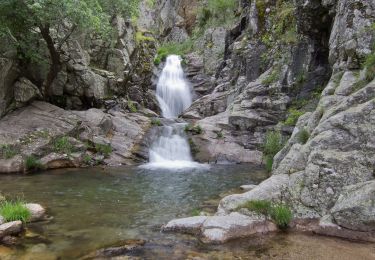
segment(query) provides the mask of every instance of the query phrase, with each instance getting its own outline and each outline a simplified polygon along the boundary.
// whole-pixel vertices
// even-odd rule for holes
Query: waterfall
[[[176,55],[171,55],[167,57],[165,66],[162,71],[157,85],[157,90],[156,92],[160,107],[161,108],[163,117],[168,118],[176,118],[186,109],[191,105],[192,101],[192,97],[190,88],[188,83],[185,79],[183,70],[181,64],[181,58]]]
[[[202,166],[201,164],[194,162],[191,155],[190,146],[184,130],[186,123],[178,123],[174,120],[166,120],[165,125],[160,128],[157,138],[152,144],[149,151],[149,163],[141,167],[147,168],[167,168],[176,169]],[[158,81],[156,95],[164,118],[173,119],[177,118],[181,113],[191,105],[192,101],[192,95],[189,84],[185,79],[183,70],[181,64],[181,58],[176,55],[171,55],[166,58],[166,63],[162,71]]]

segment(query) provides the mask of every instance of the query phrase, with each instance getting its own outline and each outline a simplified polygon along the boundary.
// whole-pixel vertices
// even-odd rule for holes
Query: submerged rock
[[[122,245],[115,245],[111,247],[100,249],[81,258],[80,257],[81,260],[88,259],[105,259],[115,257],[126,256],[129,254],[133,255],[137,252],[140,251],[146,242],[145,240],[138,240],[134,239],[136,240],[127,240],[123,242],[119,243]]]
[[[195,216],[193,217],[183,218],[179,219],[175,219],[170,221],[165,225],[162,228],[163,231],[169,231],[186,233],[195,234],[199,234],[201,228],[203,224],[207,219],[209,217],[205,216]]]

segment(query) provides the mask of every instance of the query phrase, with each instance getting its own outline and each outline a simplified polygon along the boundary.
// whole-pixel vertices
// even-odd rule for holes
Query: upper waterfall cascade
[[[186,109],[191,105],[192,101],[192,96],[189,84],[185,79],[183,70],[181,64],[181,60],[180,56],[175,55],[171,55],[167,57],[165,66],[162,71],[157,85],[157,90],[156,92],[160,107],[161,108],[163,117],[168,118],[176,118]]]

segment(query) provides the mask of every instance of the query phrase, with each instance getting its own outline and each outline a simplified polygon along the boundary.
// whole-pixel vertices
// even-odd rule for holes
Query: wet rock
[[[12,246],[17,245],[19,242],[17,238],[18,237],[10,236],[6,236],[2,238],[1,243],[5,245]]]
[[[189,217],[187,218],[175,219],[170,221],[164,226],[162,228],[163,231],[170,231],[186,233],[194,234],[198,234],[200,231],[200,229],[205,221],[206,221],[208,217],[206,216],[197,216],[193,217]]]
[[[101,259],[106,258],[104,259],[115,257],[126,256],[130,254],[134,255],[135,253],[140,251],[146,242],[145,240],[127,240],[118,244],[122,244],[120,245],[114,245],[116,246],[100,249],[88,255],[81,258],[79,259]]]
[[[30,203],[26,204],[25,203],[25,207],[30,211],[31,215],[30,219],[28,220],[31,222],[39,221],[44,219],[46,211],[40,204]]]
[[[202,241],[205,243],[223,243],[229,240],[248,236],[260,233],[266,233],[278,230],[274,223],[268,221],[256,219],[240,214],[236,212],[230,214],[225,216],[217,216],[209,217],[204,223],[202,227]]]
[[[24,171],[24,162],[22,156],[18,155],[10,159],[0,159],[0,173],[19,173]]]
[[[0,238],[2,238],[6,236],[15,235],[19,234],[22,230],[23,226],[21,221],[14,221],[12,222],[8,222],[4,224],[0,225]]]

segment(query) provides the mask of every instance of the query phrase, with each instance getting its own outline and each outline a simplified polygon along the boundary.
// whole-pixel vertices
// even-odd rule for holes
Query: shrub
[[[154,60],[154,65],[158,65],[163,61],[165,61],[166,57],[170,55],[177,55],[182,56],[192,51],[193,51],[193,40],[189,39],[182,43],[174,42],[170,42],[166,43],[159,47],[157,51],[157,55]]]
[[[365,79],[369,82],[375,78],[375,46],[374,44],[373,51],[372,50],[371,54],[367,55],[366,59],[364,63],[364,67],[366,67],[366,72]]]
[[[279,80],[281,72],[281,68],[279,67],[275,68],[274,68],[269,76],[265,78],[262,82],[262,84],[267,85],[269,85]]]
[[[151,124],[154,125],[158,126],[162,126],[162,121],[161,123],[160,119],[152,119]]]
[[[95,144],[95,150],[99,153],[103,155],[105,156],[103,157],[108,157],[112,152],[112,147],[108,144]]]
[[[17,155],[19,153],[18,149],[17,149],[14,147],[10,145],[5,145],[1,146],[0,150],[2,157],[6,159],[10,159]]]
[[[188,140],[192,154],[195,155],[199,153],[200,151],[198,147],[190,137]]]
[[[251,211],[267,216],[270,212],[271,208],[272,205],[270,201],[264,200],[252,200],[254,201],[249,201],[242,205],[241,208],[246,208]]]
[[[145,41],[153,42],[156,40],[152,37],[150,36],[146,36],[143,34],[147,32],[137,31],[139,32],[136,32],[135,38],[137,43],[139,43]]]
[[[281,229],[286,229],[291,221],[293,217],[292,211],[286,205],[280,204],[279,205],[275,205],[271,207],[270,214],[270,216],[274,223]]]
[[[217,139],[221,139],[224,138],[223,132],[222,131],[224,130],[219,130],[221,131],[215,131],[215,132],[217,136],[216,137]]]
[[[26,208],[24,203],[23,202],[18,200],[19,201],[12,202],[6,201],[1,204],[0,209],[0,215],[2,215],[7,222],[15,221],[19,220],[25,223],[29,220],[31,216],[31,212]]]
[[[272,170],[273,161],[273,157],[281,150],[284,144],[282,136],[280,132],[272,131],[270,131],[266,133],[266,137],[263,146],[263,150],[266,167],[267,172],[271,172]]]
[[[39,170],[43,168],[43,167],[39,159],[38,160],[35,156],[31,155],[26,158],[25,165],[27,170]]]
[[[289,114],[287,118],[284,123],[285,125],[290,126],[295,126],[297,122],[299,117],[305,113],[294,108],[290,108],[288,112],[289,112]]]
[[[292,212],[289,208],[289,207],[283,204],[274,204],[271,202],[267,200],[255,200],[253,201],[249,201],[239,206],[237,209],[242,208],[246,208],[251,211],[266,216],[264,217],[269,218],[281,229],[286,229],[293,218],[293,216]]]
[[[186,131],[184,132],[190,132],[194,135],[198,135],[203,133],[203,130],[201,126],[199,125],[192,126],[190,125],[186,125],[184,130]]]
[[[130,112],[135,113],[138,111],[138,110],[134,102],[130,100],[128,100],[128,104],[127,105],[129,109]]]
[[[200,31],[197,33],[203,33],[207,27],[214,27],[219,25],[222,26],[227,26],[231,24],[234,20],[235,16],[235,11],[239,2],[235,0],[209,0],[204,4],[198,9],[197,20],[197,29]]]
[[[63,153],[70,154],[73,152],[74,148],[73,144],[69,141],[69,137],[67,136],[63,136],[56,139],[53,144],[54,148],[54,151],[59,153]]]
[[[310,133],[304,128],[300,130],[297,135],[298,141],[303,144],[305,144],[308,140],[310,136]]]

